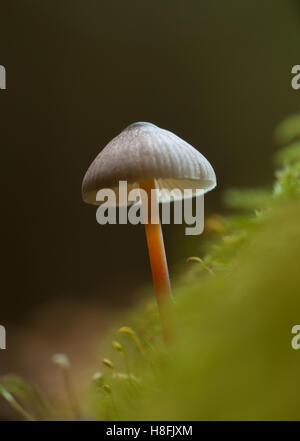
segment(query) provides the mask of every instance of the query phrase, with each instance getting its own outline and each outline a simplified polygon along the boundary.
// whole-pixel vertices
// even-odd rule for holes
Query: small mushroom
[[[132,189],[144,189],[147,195],[147,206],[148,219],[144,219],[150,261],[157,302],[160,314],[164,316],[164,308],[171,300],[171,292],[168,269],[159,216],[158,202],[164,202],[164,196],[159,193],[158,189],[178,189],[182,191],[186,189],[192,189],[196,195],[199,190],[206,192],[216,187],[216,178],[213,168],[203,155],[186,142],[171,132],[160,128],[151,123],[143,122],[136,122],[127,127],[102,150],[90,166],[83,180],[82,189],[83,200],[88,203],[98,205],[97,194],[100,189],[109,188],[114,190],[118,195],[119,181],[127,181],[128,194]],[[156,197],[150,197],[153,189]]]

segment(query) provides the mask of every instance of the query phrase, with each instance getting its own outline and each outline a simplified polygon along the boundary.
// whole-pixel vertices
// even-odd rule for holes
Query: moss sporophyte
[[[224,198],[228,211],[226,215],[212,214],[206,221],[205,236],[201,241],[193,240],[193,255],[173,284],[177,304],[171,311],[178,330],[173,344],[166,347],[162,342],[156,305],[150,304],[135,307],[132,312],[122,317],[123,326],[118,320],[102,345],[101,353],[97,357],[95,373],[87,378],[90,386],[83,391],[73,379],[71,362],[64,354],[57,354],[53,359],[61,374],[62,391],[48,402],[37,388],[16,375],[5,375],[0,378],[0,394],[23,420],[71,419],[151,421],[246,420],[299,420],[300,395],[298,387],[300,335],[299,315],[300,307],[299,295],[300,285],[299,261],[300,257],[300,232],[299,228],[300,208],[300,115],[294,115],[279,126],[275,136],[285,147],[277,152],[275,159],[277,168],[273,186],[227,191]],[[112,423],[109,427],[116,430],[119,426]]]

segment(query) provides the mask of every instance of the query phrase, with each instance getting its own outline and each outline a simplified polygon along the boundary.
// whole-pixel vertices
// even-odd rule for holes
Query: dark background
[[[174,132],[199,149],[214,166],[218,180],[218,188],[206,196],[206,213],[222,212],[222,194],[226,188],[234,186],[252,186],[271,183],[273,170],[271,158],[276,147],[273,138],[274,127],[285,117],[299,110],[300,93],[290,88],[291,66],[299,64],[300,14],[299,2],[290,0],[186,0],[143,1],[131,0],[102,1],[98,0],[0,0],[0,63],[7,69],[7,91],[0,91],[0,125],[2,196],[1,284],[0,323],[7,327],[9,348],[0,354],[8,360],[5,367],[14,369],[17,350],[11,345],[13,330],[18,329],[19,345],[31,324],[46,310],[52,311],[47,335],[58,328],[64,336],[69,322],[80,315],[86,305],[98,300],[105,311],[122,308],[139,298],[141,287],[152,284],[143,227],[115,226],[100,227],[95,220],[95,207],[85,205],[81,199],[81,182],[87,168],[99,151],[126,126],[135,121],[149,121]],[[177,226],[164,227],[167,252],[172,276],[175,268],[198,249],[199,239],[184,236],[182,228]],[[40,321],[32,335],[36,337],[42,325]],[[56,350],[59,345],[54,343],[50,349]]]

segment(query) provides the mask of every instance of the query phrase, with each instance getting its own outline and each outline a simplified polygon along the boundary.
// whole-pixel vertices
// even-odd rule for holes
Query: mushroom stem
[[[163,238],[159,214],[159,204],[157,195],[155,191],[155,197],[151,197],[152,190],[156,190],[155,179],[141,181],[139,185],[147,194],[147,202],[142,197],[143,212],[147,214],[147,219],[144,219],[147,242],[151,268],[157,304],[164,329],[165,338],[169,334],[165,326],[165,308],[170,304],[171,298],[171,291],[168,268],[167,263]],[[146,203],[148,211],[144,210]]]

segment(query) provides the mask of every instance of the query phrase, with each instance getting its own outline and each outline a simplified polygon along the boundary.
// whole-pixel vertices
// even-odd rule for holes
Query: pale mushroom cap
[[[216,186],[216,178],[214,170],[206,158],[192,146],[171,132],[160,128],[151,123],[143,122],[132,123],[117,136],[108,143],[91,164],[85,175],[82,186],[82,195],[85,202],[98,205],[96,198],[97,193],[100,189],[111,188],[118,194],[119,181],[127,181],[129,191],[135,188],[139,188],[139,182],[155,178],[156,188],[169,190],[178,189],[182,191],[186,189],[192,189],[194,194],[208,192]],[[165,201],[161,196],[161,202]]]

